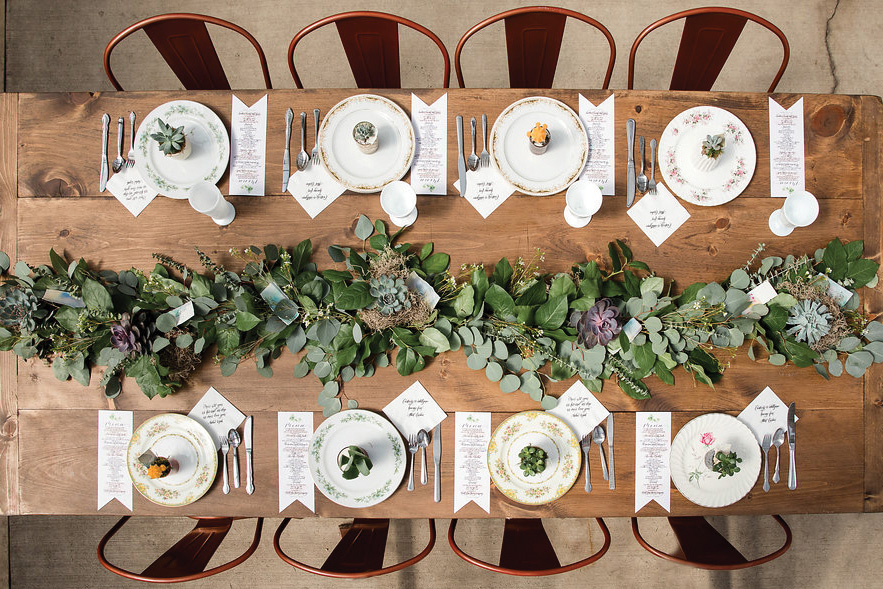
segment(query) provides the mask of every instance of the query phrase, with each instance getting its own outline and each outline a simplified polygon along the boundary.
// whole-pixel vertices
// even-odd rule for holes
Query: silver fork
[[[585,457],[585,490],[587,493],[592,491],[589,462],[589,452],[592,443],[591,438],[591,433],[582,438],[580,445]]]
[[[412,434],[408,436],[409,451],[411,455],[410,472],[408,487],[407,486],[408,491],[414,491],[414,480],[415,460],[418,447],[416,434]]]
[[[651,152],[651,174],[648,186],[650,196],[651,195],[657,195],[657,185],[655,179],[655,164],[656,156],[657,140],[652,138],[650,142]]]
[[[133,110],[130,114],[131,138],[131,146],[127,155],[126,168],[133,168],[135,165],[135,128],[136,114]]]
[[[487,147],[487,115],[483,113],[482,118],[483,146],[483,150],[480,156],[480,168],[486,168],[490,166],[490,158],[489,153]]]
[[[311,159],[311,164],[318,166],[320,163],[318,145],[318,139],[320,116],[320,109],[314,109],[315,133],[316,131],[314,146],[312,150]]]
[[[223,490],[224,494],[229,494],[230,488],[228,476],[227,461],[227,456],[229,449],[229,443],[226,437],[220,436],[221,450],[223,454],[223,467],[222,471],[223,481]]]

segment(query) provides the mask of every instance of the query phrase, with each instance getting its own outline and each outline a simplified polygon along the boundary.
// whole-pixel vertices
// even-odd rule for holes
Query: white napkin
[[[114,174],[107,182],[107,188],[124,207],[137,217],[158,194],[156,190],[152,188],[145,182],[136,168],[125,167],[119,172]]]
[[[303,171],[297,171],[290,177],[288,190],[297,201],[313,219],[345,191],[345,188],[333,179],[322,165],[310,165]]]
[[[658,194],[654,195],[647,194],[626,211],[632,219],[654,244],[657,248],[676,231],[690,216],[687,211],[662,183],[657,185]]]
[[[458,511],[472,500],[488,514],[490,511],[490,476],[487,464],[487,450],[491,435],[491,414],[487,412],[455,412],[455,479],[454,512]]]
[[[786,197],[792,192],[805,190],[804,116],[803,99],[802,97],[789,108],[785,109],[770,97],[769,104],[770,168],[771,193],[772,197]]]
[[[432,104],[428,105],[412,93],[411,110],[411,117],[415,132],[416,146],[414,158],[411,168],[410,183],[417,194],[445,194],[444,183],[447,176],[447,92]]]
[[[235,94],[232,98],[230,167],[229,182],[229,195],[250,195],[263,196],[265,192],[266,137],[267,119],[267,94],[249,108]]]
[[[600,186],[603,195],[615,195],[615,139],[614,124],[615,102],[612,94],[597,106],[580,94],[579,99],[579,115],[587,131],[589,139],[589,152],[586,164],[580,179],[587,179]]]
[[[279,509],[280,513],[295,501],[299,501],[315,514],[315,490],[308,464],[308,451],[313,432],[313,414],[309,412],[278,412],[278,466],[279,488]]]
[[[636,412],[636,438],[635,513],[653,500],[670,512],[670,461],[671,439],[671,412]]]
[[[573,431],[579,440],[591,433],[594,427],[607,417],[609,412],[585,386],[581,381],[577,380],[559,399],[557,407],[546,412],[561,418]]]
[[[406,437],[410,434],[417,434],[421,428],[428,432],[447,417],[446,413],[435,401],[419,381],[415,382],[382,410],[401,433]]]
[[[758,443],[762,443],[765,434],[773,435],[778,428],[787,429],[787,417],[788,407],[774,392],[770,387],[766,387],[738,416],[738,419],[747,425],[755,435]]]
[[[220,450],[220,437],[226,437],[230,429],[236,428],[244,421],[246,416],[217,391],[214,387],[211,387],[187,415],[202,425],[210,434],[214,442],[216,451]]]
[[[467,170],[467,188],[465,197],[468,201],[485,219],[513,194],[515,189],[494,167],[486,167],[473,172]],[[455,189],[459,195],[459,179],[454,184]]]
[[[128,446],[133,432],[133,413],[129,411],[116,411],[100,410],[98,416],[98,433],[97,506],[99,510],[111,500],[116,499],[131,512],[133,503],[132,494],[132,484],[126,463]]]

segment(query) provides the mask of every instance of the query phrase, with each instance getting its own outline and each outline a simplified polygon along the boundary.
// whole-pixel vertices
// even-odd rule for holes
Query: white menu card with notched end
[[[236,95],[232,97],[230,168],[229,181],[229,195],[250,195],[263,196],[265,191],[266,136],[268,96],[265,95],[251,107],[247,107]]]
[[[493,166],[472,172],[467,170],[467,187],[465,198],[485,219],[513,194],[515,189]],[[454,184],[455,191],[459,195],[459,178]]]
[[[777,429],[781,428],[787,431],[787,419],[788,407],[774,392],[770,387],[766,387],[736,418],[748,426],[754,434],[760,444],[766,434],[774,434]]]
[[[636,460],[635,491],[635,514],[652,500],[670,512],[670,492],[671,412],[636,412],[636,437],[635,456]]]
[[[487,513],[490,513],[490,476],[487,463],[487,451],[491,436],[491,414],[487,412],[455,412],[455,475],[454,512],[458,511],[472,500]]]
[[[288,191],[298,202],[311,218],[314,218],[320,213],[344,192],[345,188],[331,177],[322,165],[309,164],[305,171],[297,171],[290,177]]]
[[[315,490],[308,463],[308,452],[313,433],[313,414],[309,412],[278,412],[278,468],[279,490],[279,509],[280,513],[295,501],[299,501],[315,514]]]
[[[546,412],[561,418],[572,430],[579,440],[591,433],[594,427],[606,418],[609,412],[581,381],[577,380],[559,399],[556,407]]]
[[[428,105],[412,93],[411,110],[411,117],[415,132],[415,153],[411,168],[410,184],[417,194],[445,195],[445,180],[447,176],[447,93],[436,100],[432,105]]]
[[[100,410],[98,416],[98,435],[97,506],[99,510],[111,500],[116,499],[131,512],[133,503],[132,494],[132,483],[126,462],[128,446],[133,433],[133,411],[118,411]]]
[[[580,179],[587,179],[600,187],[603,195],[615,195],[615,163],[614,102],[613,94],[596,106],[580,93],[579,98],[579,115],[588,133],[589,145],[589,152],[585,167]]]
[[[115,173],[107,183],[107,188],[124,207],[137,217],[159,193],[145,182],[136,168],[124,167],[119,173]]]
[[[785,109],[770,97],[769,102],[770,169],[771,193],[773,197],[788,197],[791,193],[805,190],[804,114],[803,98],[801,98],[789,108]]]
[[[663,184],[657,184],[657,195],[647,194],[626,211],[632,219],[654,244],[657,248],[674,233],[690,216],[688,212]]]
[[[226,437],[230,429],[236,428],[244,421],[246,416],[217,391],[214,387],[210,387],[201,399],[187,415],[206,428],[213,440],[216,451],[220,450],[220,437]]]
[[[406,437],[410,434],[417,434],[420,429],[431,432],[433,428],[447,417],[444,411],[431,396],[419,381],[415,382],[382,410],[400,432]]]

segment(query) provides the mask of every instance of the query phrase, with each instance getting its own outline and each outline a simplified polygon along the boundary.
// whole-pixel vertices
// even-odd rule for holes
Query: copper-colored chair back
[[[401,88],[398,25],[404,25],[427,36],[438,46],[444,61],[443,87],[448,89],[450,76],[450,61],[447,50],[440,38],[429,29],[413,21],[391,14],[369,11],[355,11],[333,15],[312,23],[297,33],[290,43],[288,54],[289,67],[297,88],[304,88],[295,65],[294,57],[295,48],[306,35],[331,23],[335,23],[358,88]]]
[[[263,50],[254,37],[244,29],[230,22],[210,16],[185,13],[174,13],[154,16],[133,24],[114,37],[108,44],[104,53],[104,65],[107,76],[118,92],[123,90],[112,71],[110,63],[112,50],[124,39],[142,28],[187,90],[227,90],[231,88],[205,23],[223,27],[235,31],[247,39],[254,47],[258,55],[267,90],[272,88],[267,64]]]
[[[604,536],[604,542],[600,549],[587,558],[562,566],[546,533],[541,519],[536,518],[526,519],[506,518],[499,566],[476,558],[466,553],[456,544],[455,537],[456,519],[452,519],[448,533],[448,541],[454,552],[461,558],[472,564],[490,571],[517,576],[545,576],[568,572],[588,565],[600,559],[609,549],[611,539],[607,526],[601,518],[595,518]]]
[[[606,27],[598,21],[576,11],[556,7],[534,6],[509,10],[483,20],[468,30],[459,40],[455,53],[455,70],[460,87],[465,87],[461,65],[461,52],[468,39],[478,31],[500,20],[504,20],[510,84],[511,88],[551,88],[556,71],[566,20],[571,18],[584,22],[598,29],[607,39],[610,49],[608,65],[602,88],[608,88],[614,65],[616,53],[614,39]]]
[[[291,518],[285,518],[277,529],[274,538],[274,548],[282,560],[300,570],[327,577],[354,579],[372,577],[399,571],[415,564],[427,556],[434,546],[436,538],[435,521],[429,518],[429,540],[423,551],[409,559],[384,568],[383,563],[389,527],[389,519],[355,519],[352,525],[345,530],[341,530],[342,538],[321,567],[317,568],[295,560],[286,554],[280,546],[280,539]]]
[[[792,541],[792,531],[780,515],[772,516],[785,532],[785,542],[779,549],[765,556],[749,561],[703,517],[671,517],[667,518],[680,546],[680,550],[675,555],[663,552],[649,544],[640,534],[638,526],[638,518],[632,517],[632,530],[639,544],[645,549],[656,556],[678,564],[709,570],[734,570],[747,568],[763,564],[779,557],[790,548]]]
[[[641,41],[652,31],[664,25],[680,19],[686,18],[669,90],[710,91],[748,20],[758,23],[774,33],[782,43],[784,55],[781,65],[768,90],[773,93],[786,68],[790,55],[790,46],[783,32],[772,23],[752,13],[732,8],[708,7],[682,11],[659,20],[646,27],[637,37],[630,51],[628,73],[628,88],[633,89],[635,55]]]
[[[131,517],[123,516],[100,541],[97,550],[99,562],[108,570],[129,579],[155,583],[172,583],[189,581],[211,576],[230,569],[247,560],[256,550],[260,541],[263,518],[257,518],[253,541],[246,551],[236,559],[207,570],[206,567],[230,529],[234,518],[220,517],[199,517],[194,528],[141,573],[134,573],[110,563],[105,556],[105,548],[108,542]]]

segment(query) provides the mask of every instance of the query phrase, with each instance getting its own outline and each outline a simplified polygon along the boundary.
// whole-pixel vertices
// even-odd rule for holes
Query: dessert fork
[[[589,452],[592,443],[591,436],[591,432],[582,438],[580,445],[585,457],[585,490],[587,493],[592,491],[590,472]]]
[[[636,183],[638,191],[643,194],[648,190],[648,179],[644,171],[645,149],[645,140],[644,136],[639,136],[639,147],[641,156],[640,167],[640,172],[636,179]]]
[[[227,456],[229,449],[229,443],[226,437],[220,435],[221,450],[223,454],[223,467],[222,471],[223,483],[223,494],[229,494],[230,490],[227,465]]]
[[[316,133],[315,138],[314,146],[312,150],[311,159],[311,164],[318,166],[320,162],[318,146],[319,122],[320,122],[320,109],[314,109],[315,133]]]
[[[133,110],[130,114],[131,138],[131,146],[127,155],[126,168],[133,168],[135,165],[135,135],[136,131],[135,128],[136,114]]]
[[[414,480],[415,460],[418,448],[417,438],[416,434],[410,434],[408,438],[409,451],[411,455],[410,468],[410,474],[407,488],[409,492],[414,490]]]
[[[648,186],[650,196],[651,195],[657,195],[657,185],[655,179],[655,166],[656,156],[657,140],[652,138],[650,142],[651,152],[651,174]]]
[[[487,115],[483,113],[482,118],[483,146],[483,150],[480,156],[480,168],[486,168],[490,166],[490,158],[489,153],[487,147]]]

